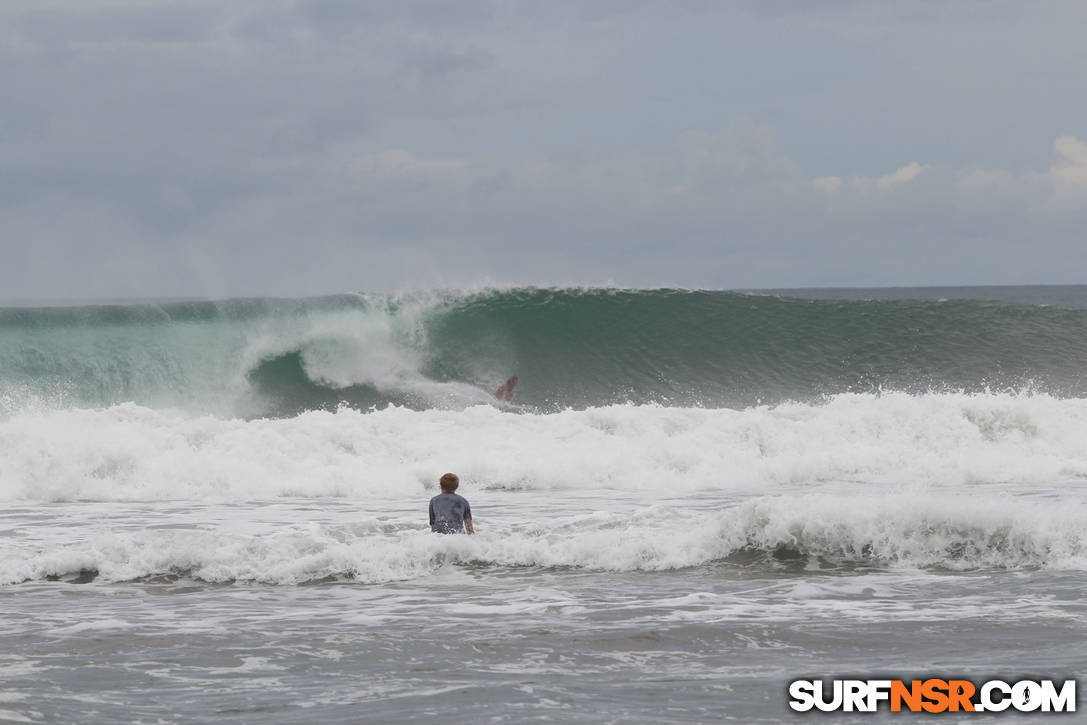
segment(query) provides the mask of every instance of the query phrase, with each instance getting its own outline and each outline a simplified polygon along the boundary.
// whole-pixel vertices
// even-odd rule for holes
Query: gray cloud
[[[0,297],[305,293],[487,282],[613,282],[638,285],[755,286],[1079,281],[1087,270],[1079,239],[1087,211],[1087,100],[1079,90],[1087,54],[1074,29],[1087,13],[1079,3],[1056,3],[1029,13],[1012,3],[972,5],[865,3],[584,3],[124,2],[11,2],[0,9]]]

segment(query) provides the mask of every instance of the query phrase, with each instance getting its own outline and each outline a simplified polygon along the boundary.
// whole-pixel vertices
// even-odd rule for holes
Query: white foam
[[[466,383],[433,381],[422,373],[428,347],[425,324],[427,319],[456,301],[457,297],[432,293],[396,297],[366,296],[366,307],[317,312],[291,319],[273,319],[248,332],[233,386],[236,407],[261,409],[262,401],[241,402],[256,392],[248,388],[244,375],[264,361],[287,353],[298,352],[306,375],[313,382],[336,389],[366,384],[387,393],[405,393],[429,402],[432,406],[462,408],[468,405],[486,403],[490,399],[486,392]]]
[[[83,621],[57,628],[52,631],[56,634],[70,634],[94,631],[128,630],[133,628],[132,622],[115,618],[105,618],[87,621]]]
[[[515,414],[484,405],[460,411],[388,409],[366,413],[350,410],[307,413],[291,419],[249,421],[153,410],[129,403],[100,410],[26,411],[0,423],[0,501],[137,501],[142,500],[239,501],[287,496],[400,498],[416,494],[446,470],[460,473],[466,490],[562,490],[770,492],[840,483],[890,489],[908,487],[1015,486],[1038,495],[1087,481],[1087,400],[1062,400],[1043,395],[921,395],[837,395],[821,405],[789,404],[736,411],[625,405],[549,414]]]
[[[789,404],[740,410],[708,410],[629,405],[549,414],[514,414],[483,405],[461,411],[407,410],[316,412],[281,420],[245,420],[189,416],[127,404],[101,410],[27,411],[0,423],[0,500],[8,502],[3,529],[10,544],[0,554],[0,582],[9,583],[92,570],[111,582],[172,573],[213,581],[244,580],[295,583],[336,576],[374,583],[433,574],[449,564],[476,562],[497,566],[579,567],[622,571],[671,569],[706,564],[743,549],[790,552],[811,557],[909,567],[1024,567],[1083,569],[1087,536],[1087,401],[1028,395],[837,395],[821,405]],[[463,490],[485,522],[478,537],[434,537],[423,530],[425,505],[441,472],[459,472]]]
[[[384,529],[338,524],[268,522],[262,532],[236,532],[229,528],[116,531],[108,527],[58,542],[54,528],[39,545],[27,540],[0,560],[0,583],[8,584],[94,569],[104,581],[121,581],[172,573],[212,582],[252,581],[290,585],[330,577],[372,583],[430,576],[452,563],[508,567],[574,567],[605,571],[660,571],[703,565],[745,550],[809,557],[813,567],[853,563],[902,568],[935,567],[958,570],[986,568],[1045,568],[1087,571],[1087,511],[1082,503],[1053,506],[1004,497],[990,501],[938,491],[921,496],[915,493],[839,495],[819,493],[759,497],[715,511],[691,511],[655,505],[629,513],[550,518],[540,495],[525,502],[536,510],[541,524],[529,530],[503,521],[500,514],[491,514],[477,536],[435,536],[418,524]],[[511,603],[514,608],[538,606],[528,601]]]

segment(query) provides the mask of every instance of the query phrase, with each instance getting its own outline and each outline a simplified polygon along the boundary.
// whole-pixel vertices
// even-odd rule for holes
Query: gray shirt
[[[450,533],[462,533],[464,529],[464,519],[472,520],[469,503],[466,499],[452,492],[444,492],[430,499],[429,510],[430,522],[436,532],[445,534]]]

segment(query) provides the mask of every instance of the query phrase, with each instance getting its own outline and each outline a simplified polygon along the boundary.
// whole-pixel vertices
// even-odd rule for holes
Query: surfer
[[[445,534],[462,533],[466,530],[468,534],[474,534],[471,511],[468,501],[455,492],[459,485],[459,477],[451,473],[445,473],[440,479],[439,483],[442,493],[432,498],[429,505],[429,519],[432,532]]]
[[[519,378],[515,375],[509,378],[494,394],[494,398],[507,402],[513,402],[515,397],[514,390]]]

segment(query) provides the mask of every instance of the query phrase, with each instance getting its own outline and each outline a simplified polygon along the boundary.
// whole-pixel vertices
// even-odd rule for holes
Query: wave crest
[[[260,299],[67,308],[0,308],[0,412],[19,412],[28,401],[53,401],[56,407],[102,407],[124,402],[222,415],[283,417],[339,405],[461,408],[489,401],[488,393],[511,374],[520,375],[519,402],[534,410],[598,407],[628,402],[679,406],[742,407],[852,392],[979,392],[989,389],[1034,389],[1065,397],[1087,397],[1087,310],[970,301],[812,300],[708,291],[596,289],[506,289],[464,293],[449,292],[391,296],[353,295],[294,300]]]

